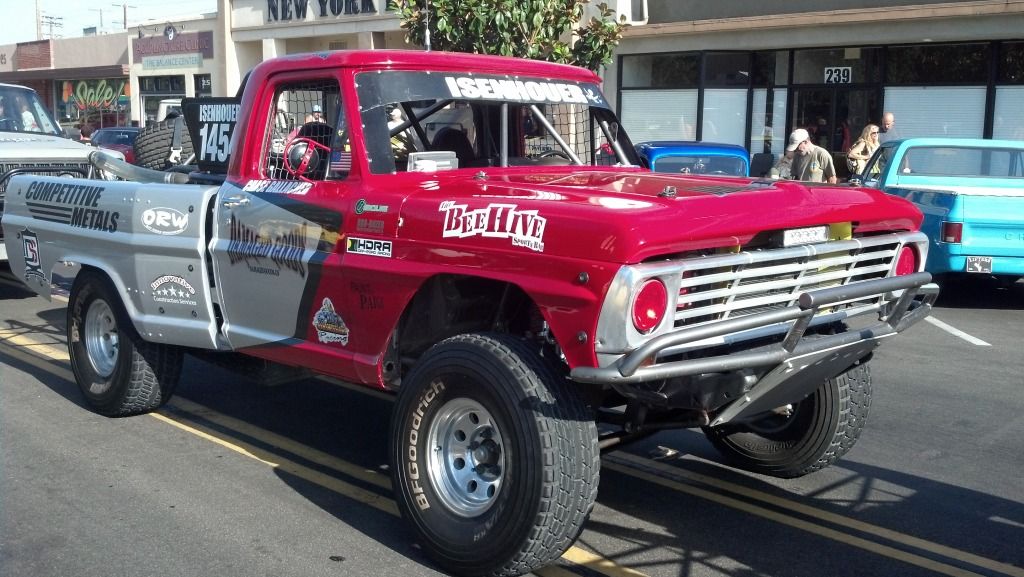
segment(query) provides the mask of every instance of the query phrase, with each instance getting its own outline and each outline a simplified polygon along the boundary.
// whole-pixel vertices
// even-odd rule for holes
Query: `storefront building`
[[[185,97],[223,95],[226,90],[224,74],[225,67],[224,44],[230,38],[222,34],[223,20],[219,12],[193,18],[170,21],[154,21],[138,25],[132,29],[130,57],[130,88],[133,95],[132,120],[140,125],[160,120],[160,101],[180,99]],[[221,91],[215,90],[215,83],[221,87]]]
[[[0,82],[24,85],[34,89],[50,108],[56,119],[73,133],[84,121],[96,127],[126,125],[129,121],[127,33],[29,42],[0,47]]]
[[[918,2],[911,4],[878,0],[858,3],[864,7],[850,8],[849,3],[792,1],[783,4],[765,3],[645,0],[647,23],[629,28],[606,74],[606,91],[617,100],[618,113],[634,140],[696,139],[745,145],[751,152],[782,153],[789,130],[806,127],[816,142],[840,158],[869,123],[879,123],[884,111],[895,114],[897,137],[940,136],[1024,139],[1024,1]]]
[[[311,1],[277,0],[220,0],[220,12],[230,14],[230,23],[226,32],[232,40],[227,59],[228,68],[226,72],[231,95],[247,71],[265,59],[296,53],[348,49],[360,49],[409,48],[394,12],[388,10],[388,0],[333,0]]]

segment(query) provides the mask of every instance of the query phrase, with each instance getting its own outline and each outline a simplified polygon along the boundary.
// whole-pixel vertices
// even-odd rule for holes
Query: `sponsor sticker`
[[[182,233],[188,228],[189,220],[189,215],[176,209],[164,207],[151,208],[144,211],[141,217],[143,226],[151,232],[161,235],[177,235]]]
[[[497,100],[524,101],[555,103],[571,103],[586,104],[590,102],[603,103],[602,95],[589,87],[586,91],[577,84],[514,79],[506,78],[451,76],[446,76],[444,80],[451,96],[455,98]]]
[[[348,345],[349,339],[349,330],[340,315],[336,314],[332,301],[328,298],[324,298],[321,307],[314,316],[312,324],[317,332],[318,340],[323,343],[339,343],[344,346]]]
[[[282,269],[290,271],[305,279],[306,267],[303,258],[308,227],[304,224],[262,235],[259,230],[247,225],[232,214],[230,222],[230,239],[227,251],[229,263],[233,266],[243,261],[252,273],[280,276]]]
[[[380,220],[364,218],[358,218],[357,221],[356,228],[358,232],[380,234],[384,234],[384,221]]]
[[[363,214],[368,212],[381,213],[387,213],[389,209],[389,205],[384,205],[367,203],[364,199],[359,199],[355,206],[355,214]]]
[[[46,276],[41,266],[41,262],[39,252],[38,238],[36,233],[27,228],[21,231],[21,235],[23,247],[23,253],[25,265],[25,279],[36,278],[46,283]]]
[[[382,257],[391,258],[392,254],[392,241],[359,238],[350,236],[347,240],[347,252],[351,253]]]
[[[513,246],[524,247],[537,252],[544,252],[543,238],[546,226],[546,218],[540,216],[537,210],[519,210],[516,204],[492,203],[483,208],[471,209],[466,204],[458,204],[453,201],[443,201],[438,208],[444,215],[442,237],[447,238],[465,238],[475,236],[510,239]]]
[[[152,297],[155,302],[170,304],[174,304],[192,306],[197,306],[196,296],[196,290],[187,280],[179,276],[173,275],[164,275],[159,277],[150,283]]]
[[[57,182],[35,181],[29,184],[25,194],[26,204],[34,219],[63,224],[78,228],[104,231],[112,233],[117,231],[118,226],[119,212],[98,208],[105,187]]]
[[[285,181],[273,180],[255,179],[249,181],[243,186],[242,190],[246,192],[257,193],[294,195],[306,195],[312,186],[312,182],[296,181]]]

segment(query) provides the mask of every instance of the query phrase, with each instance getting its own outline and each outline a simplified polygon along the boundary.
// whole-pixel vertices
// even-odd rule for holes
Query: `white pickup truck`
[[[64,138],[62,130],[35,91],[26,87],[0,83],[0,215],[2,213],[8,181],[14,174],[38,174],[74,177],[93,177],[95,172],[88,160],[92,147]],[[7,253],[0,229],[0,261],[7,261]]]

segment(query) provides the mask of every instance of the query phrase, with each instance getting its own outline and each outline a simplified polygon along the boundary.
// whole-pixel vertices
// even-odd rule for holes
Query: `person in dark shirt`
[[[12,118],[8,116],[5,104],[4,99],[0,98],[0,130],[9,131],[15,131],[19,129],[16,123]]]

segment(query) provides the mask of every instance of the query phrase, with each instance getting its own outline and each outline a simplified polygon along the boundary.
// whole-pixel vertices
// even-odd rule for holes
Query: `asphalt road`
[[[111,420],[87,411],[69,372],[64,334],[64,302],[48,302],[23,290],[0,267],[0,577],[205,576],[209,577],[393,575],[407,577],[439,574],[421,554],[394,508],[386,468],[386,440],[391,401],[385,396],[315,379],[266,389],[202,361],[189,359],[175,399],[158,414]],[[543,577],[796,576],[1024,576],[1024,335],[1024,282],[1007,289],[979,280],[946,288],[931,322],[918,325],[883,348],[871,363],[875,392],[868,425],[859,443],[838,465],[798,480],[779,480],[729,469],[697,431],[668,431],[604,457],[598,504],[580,539],[558,565],[540,572]]]

